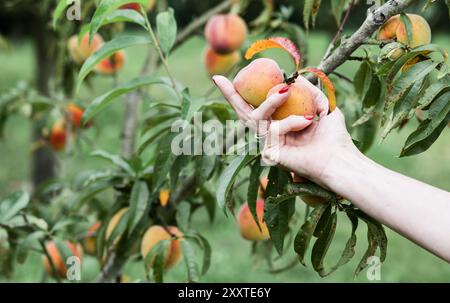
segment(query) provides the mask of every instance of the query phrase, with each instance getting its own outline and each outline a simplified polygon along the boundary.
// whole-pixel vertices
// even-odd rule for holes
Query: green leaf
[[[119,155],[111,154],[105,151],[101,150],[98,150],[91,153],[91,156],[101,158],[110,161],[110,162],[123,170],[131,176],[133,176],[136,174],[132,168],[129,163],[128,163],[121,157]]]
[[[416,82],[419,81],[419,82],[435,69],[439,62],[435,62],[431,60],[427,60],[415,64],[405,72],[404,72],[397,78],[393,84],[392,88],[388,94],[387,99],[385,105],[385,109],[389,109],[393,105],[405,94],[407,93],[409,88]]]
[[[395,105],[392,115],[392,118],[386,126],[381,137],[382,139],[386,138],[389,133],[395,128],[399,126],[408,116],[411,111],[415,106],[417,102],[417,98],[420,88],[422,85],[422,81],[418,81],[411,86],[410,86],[404,94]]]
[[[378,245],[376,240],[373,236],[373,235],[368,228],[367,236],[368,240],[368,247],[365,253],[359,263],[354,273],[354,277],[355,277],[368,266],[367,262],[369,258],[375,255]]]
[[[76,92],[79,92],[81,85],[83,81],[86,77],[95,67],[100,61],[111,56],[114,53],[118,51],[132,46],[152,44],[151,40],[148,36],[136,35],[122,35],[117,37],[112,40],[107,42],[97,51],[86,60],[82,66],[78,75],[77,83],[76,88]]]
[[[307,220],[302,226],[296,236],[294,242],[294,249],[298,256],[300,262],[305,266],[304,259],[305,255],[311,239],[313,235],[318,223],[328,206],[323,204],[318,206],[312,211]]]
[[[175,162],[177,157],[172,151],[171,146],[173,139],[176,135],[175,133],[169,133],[169,135],[162,139],[159,143],[157,149],[157,153],[155,162],[154,175],[155,184],[153,189],[158,191],[161,187],[166,181],[170,171]]]
[[[255,156],[247,155],[242,155],[244,156],[239,156],[235,158],[223,172],[220,177],[216,192],[216,199],[220,208],[226,213],[226,207],[230,192],[231,188],[232,188],[236,178],[241,170],[249,163],[255,159]]]
[[[156,282],[159,283],[163,283],[164,277],[164,269],[165,261],[167,257],[167,255],[170,251],[169,246],[171,245],[171,241],[167,240],[162,240],[164,241],[159,241],[159,242],[154,252],[152,252],[153,256],[150,258],[154,260],[153,265],[153,274]]]
[[[315,238],[320,238],[323,233],[325,232],[331,218],[332,208],[330,203],[321,217],[317,225],[313,234]]]
[[[179,239],[180,242],[182,250],[185,263],[187,268],[188,276],[188,282],[198,282],[199,278],[198,266],[195,257],[194,251],[192,247],[188,241],[184,239]]]
[[[19,264],[23,264],[26,260],[31,247],[36,242],[40,239],[43,239],[45,236],[45,232],[41,231],[35,231],[25,236],[19,243],[17,247],[16,254],[17,260]]]
[[[362,100],[363,100],[366,95],[367,91],[368,91],[372,81],[372,71],[371,66],[367,61],[363,61],[360,66],[354,77],[354,83],[355,91],[359,96]]]
[[[66,7],[70,4],[70,2],[66,0],[58,0],[57,6],[55,8],[53,12],[52,19],[52,26],[56,31],[56,26],[58,21],[62,16],[65,11]]]
[[[316,17],[320,8],[321,0],[305,0],[304,3],[303,13],[303,17],[304,25],[307,30],[309,29],[309,21],[312,16],[312,23],[314,28],[315,24]]]
[[[201,155],[203,156],[198,156],[195,161],[196,163],[196,171],[198,178],[198,183],[202,184],[210,179],[211,176],[214,171],[216,163],[217,157],[214,155]]]
[[[114,11],[103,20],[102,26],[114,23],[123,22],[135,23],[146,29],[146,22],[144,18],[141,14],[134,10],[126,9],[120,9]],[[91,27],[90,23],[84,25],[80,31],[79,36],[79,42],[86,33],[90,32]]]
[[[348,1],[350,0],[331,0],[331,10],[335,19],[337,25],[339,26],[341,23],[341,18],[344,11],[344,10],[348,4]]]
[[[137,3],[145,7],[147,4],[148,0],[102,0],[97,6],[97,8],[91,20],[90,37],[91,39],[97,33],[100,28],[104,23],[104,20],[120,7],[125,4],[133,3]]]
[[[54,242],[62,259],[64,264],[66,264],[66,262],[70,257],[74,256],[74,252],[72,251],[68,245],[69,240],[64,240],[60,238],[54,238]]]
[[[143,181],[136,181],[133,185],[130,198],[129,216],[128,227],[128,234],[131,234],[136,227],[148,208],[149,196],[149,192],[147,184]]]
[[[176,20],[174,15],[174,11],[171,7],[167,11],[159,13],[156,18],[157,30],[160,44],[161,48],[166,55],[168,55],[175,42],[177,33],[177,27]]]
[[[176,220],[178,224],[178,225],[182,230],[186,230],[188,228],[190,215],[191,215],[191,205],[186,202],[182,202],[178,204],[177,203],[177,207]]]
[[[192,162],[192,157],[190,156],[184,155],[181,155],[177,156],[171,168],[170,167],[169,177],[172,191],[175,191],[177,186],[178,181],[181,171],[188,165],[191,160]]]
[[[331,244],[333,238],[336,230],[337,218],[337,214],[335,211],[331,216],[326,226],[318,239],[315,243],[312,250],[311,256],[311,260],[314,270],[322,277],[326,276],[326,274],[323,263],[325,257]]]
[[[258,197],[258,193],[261,185],[260,180],[260,176],[264,168],[261,165],[260,158],[257,158],[253,163],[250,168],[251,172],[250,173],[248,190],[247,195],[247,201],[249,208],[254,220],[258,227],[261,232],[261,227],[259,222],[256,209],[256,205]]]
[[[366,92],[365,91],[363,102],[363,106],[364,108],[368,108],[377,104],[380,99],[382,95],[382,85],[380,80],[377,75],[373,75],[371,80],[370,85]]]
[[[11,194],[4,198],[0,202],[0,222],[5,223],[11,219],[15,216],[22,210],[27,207],[30,201],[30,196],[27,192],[23,191],[18,191]]]
[[[450,92],[446,92],[434,101],[429,110],[429,118],[421,122],[418,128],[408,137],[402,150],[400,157],[415,155],[423,152],[429,149],[431,146],[438,138],[450,121],[450,101]]]
[[[197,245],[202,249],[204,253],[203,257],[203,261],[201,273],[203,275],[205,275],[209,269],[211,262],[211,258],[212,250],[210,245],[206,238],[204,237],[200,234],[196,232],[190,232],[189,234],[185,235],[186,238],[194,240]]]
[[[141,155],[145,150],[146,148],[152,144],[159,138],[163,135],[168,133],[170,130],[171,129],[170,126],[169,126],[161,128],[159,131],[158,131],[154,133],[149,137],[142,143],[139,145],[138,149],[137,154]]]
[[[450,83],[449,83],[445,81],[440,81],[435,83],[434,83],[427,88],[424,92],[424,94],[420,95],[419,99],[418,100],[418,104],[421,106],[418,108],[422,109],[426,108],[439,96],[443,93],[450,91]]]
[[[400,15],[400,19],[403,24],[405,27],[407,34],[407,39],[406,44],[408,45],[412,42],[413,36],[413,32],[412,23],[408,15],[403,12]]]

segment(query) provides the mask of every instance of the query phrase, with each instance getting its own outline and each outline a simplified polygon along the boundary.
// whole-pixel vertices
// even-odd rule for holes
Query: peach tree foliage
[[[305,253],[311,248],[311,265],[319,275],[325,276],[351,260],[356,250],[356,231],[361,222],[367,225],[368,247],[354,274],[360,273],[367,265],[366,260],[378,251],[382,262],[387,255],[387,239],[382,225],[356,208],[349,202],[311,182],[294,183],[290,172],[278,167],[265,168],[260,165],[259,156],[245,155],[236,157],[202,156],[176,156],[171,153],[171,142],[174,136],[170,131],[171,123],[180,118],[192,123],[194,111],[201,111],[205,119],[217,119],[222,122],[236,118],[232,110],[221,98],[195,97],[171,74],[170,53],[182,42],[183,30],[177,29],[176,12],[170,8],[158,13],[153,23],[142,8],[141,12],[117,9],[122,5],[135,2],[145,5],[145,1],[114,0],[88,1],[90,7],[81,26],[68,26],[63,19],[67,1],[60,0],[54,9],[52,25],[64,37],[77,32],[81,38],[86,33],[105,32],[110,39],[79,68],[63,62],[58,98],[65,102],[78,94],[83,83],[89,84],[95,65],[117,51],[138,45],[151,46],[158,55],[158,65],[165,69],[167,78],[143,72],[132,79],[119,83],[90,102],[83,116],[83,123],[92,120],[108,106],[120,106],[119,102],[134,92],[141,95],[148,109],[139,130],[140,142],[131,159],[101,150],[92,151],[92,156],[109,162],[109,169],[84,172],[73,180],[59,180],[42,187],[32,197],[24,192],[15,192],[0,201],[0,253],[3,273],[11,272],[14,264],[24,262],[31,247],[45,253],[44,242],[53,238],[63,256],[70,254],[63,240],[81,241],[91,222],[93,212],[103,223],[97,233],[97,255],[103,266],[99,281],[110,280],[119,273],[125,262],[136,257],[135,247],[145,230],[153,224],[176,225],[186,234],[181,243],[188,281],[198,281],[208,270],[211,258],[211,248],[208,242],[190,223],[193,213],[204,207],[213,222],[216,204],[226,213],[231,213],[236,203],[243,200],[240,194],[244,188],[251,212],[256,218],[256,204],[261,175],[268,173],[269,182],[265,193],[266,201],[264,218],[269,229],[271,241],[254,244],[254,252],[266,259],[272,271],[277,272],[291,268],[276,268],[270,249],[283,256],[288,247],[297,255],[292,267],[300,262],[306,266]],[[357,32],[348,37],[339,32],[346,19],[352,17],[351,9],[355,1],[331,1],[332,13],[337,22],[338,31],[318,69],[330,75],[336,93],[338,106],[344,111],[348,128],[359,148],[365,153],[373,143],[378,132],[385,137],[411,120],[418,109],[425,113],[416,130],[409,135],[400,156],[411,156],[425,151],[435,142],[450,120],[449,92],[450,81],[448,73],[447,52],[435,44],[423,45],[413,49],[404,46],[405,53],[395,61],[385,57],[385,43],[373,39],[374,32],[381,24],[366,22],[361,26],[363,33],[370,33],[370,37],[362,37]],[[301,66],[307,66],[307,37],[303,28],[288,21],[293,11],[283,6],[276,11],[272,1],[265,0],[260,16],[251,23],[252,30],[265,37],[286,36],[297,45],[302,56]],[[30,86],[21,84],[0,96],[0,129],[7,117],[28,107],[34,115],[49,113],[55,106],[54,100],[39,96]],[[163,281],[163,265],[168,241],[162,241],[142,260],[142,266],[154,258],[153,266],[147,269],[149,279]],[[347,243],[332,243],[337,224],[340,212],[347,217],[352,228]],[[316,23],[321,1],[305,1],[303,11],[304,27],[307,31]],[[353,80],[334,72],[333,62],[344,62],[351,59],[359,68]],[[152,100],[147,88],[161,85],[172,92],[172,99],[161,102]],[[107,240],[105,235],[107,223],[116,212],[126,206],[130,208]],[[384,5],[371,13],[368,18],[382,12],[394,15],[402,12],[411,1],[400,1],[394,10],[389,6],[392,1],[387,1]],[[311,210],[298,201],[305,194],[316,195],[329,202]],[[325,266],[324,260],[331,244],[342,246],[342,256],[331,266]],[[141,30],[132,34],[120,32],[118,24],[123,22],[132,23]],[[250,1],[236,1],[230,10],[245,15]],[[163,208],[159,202],[159,192],[170,188],[170,202]],[[112,193],[114,203],[108,205],[103,202],[105,192]],[[411,25],[406,15],[401,16],[407,30],[411,34]],[[360,48],[363,55],[354,58],[349,50]],[[32,200],[51,202],[52,208],[43,203],[28,203]]]

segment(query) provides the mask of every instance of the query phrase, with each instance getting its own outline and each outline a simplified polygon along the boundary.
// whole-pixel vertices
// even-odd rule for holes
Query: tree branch
[[[318,65],[318,69],[322,70],[324,73],[329,74],[346,61],[350,57],[353,52],[367,41],[379,27],[391,17],[400,13],[406,9],[414,0],[390,0],[375,10],[369,9],[367,17],[360,27],[352,36],[347,39],[342,41],[339,47],[331,53],[331,55],[326,58]],[[317,78],[313,75],[309,75],[308,80],[315,84],[317,82]]]

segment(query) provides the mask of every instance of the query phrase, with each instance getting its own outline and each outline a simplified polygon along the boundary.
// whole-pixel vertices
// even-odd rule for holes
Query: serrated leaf
[[[188,282],[198,282],[199,278],[198,266],[195,257],[194,251],[192,247],[188,241],[184,239],[180,239],[181,249],[182,247],[183,257],[187,268],[188,276]]]
[[[18,191],[7,196],[0,201],[0,222],[5,224],[9,220],[16,216],[20,211],[27,207],[27,206],[30,201],[30,196],[27,192],[23,191]]]
[[[430,117],[422,122],[419,126],[407,139],[400,155],[400,157],[415,155],[423,152],[429,149],[431,146],[438,138],[450,121],[450,101],[450,92],[446,92],[434,101],[429,111]]]
[[[155,182],[154,186],[154,190],[159,191],[160,188],[167,179],[170,171],[177,158],[177,157],[172,151],[172,145],[173,138],[177,135],[174,133],[169,133],[169,135],[162,139],[159,143],[157,149],[157,153],[155,162],[154,177]]]
[[[412,23],[409,17],[406,13],[402,12],[400,15],[400,19],[404,26],[406,30],[407,34],[407,39],[406,43],[408,46],[411,42],[413,38],[413,28]]]
[[[290,39],[282,37],[273,37],[266,39],[257,41],[252,44],[247,50],[245,56],[246,59],[249,60],[253,58],[253,56],[265,50],[275,48],[282,49],[289,53],[294,61],[297,70],[299,69],[301,60],[301,55],[297,47]]]
[[[91,26],[90,31],[90,37],[93,37],[98,31],[103,24],[106,18],[120,7],[126,4],[133,3],[137,3],[145,7],[147,4],[148,0],[102,0],[98,5],[90,22]]]
[[[314,270],[322,277],[326,276],[326,274],[323,263],[325,257],[331,244],[333,238],[336,230],[337,218],[337,214],[335,211],[331,216],[325,228],[318,239],[316,241],[313,247],[311,255],[311,260]]]
[[[100,61],[111,56],[113,54],[118,51],[132,46],[143,45],[147,45],[152,43],[151,39],[147,36],[140,35],[122,35],[117,37],[112,40],[107,42],[97,51],[86,60],[82,66],[78,75],[76,87],[76,92],[79,92],[81,85],[83,81],[86,77],[95,67]]]
[[[249,183],[247,193],[247,201],[249,208],[254,220],[258,227],[261,232],[261,226],[260,226],[256,209],[256,205],[258,197],[258,194],[260,186],[260,176],[264,168],[261,166],[260,157],[253,162],[250,168]]]
[[[395,81],[392,86],[392,88],[388,94],[387,99],[385,105],[385,110],[389,109],[393,105],[402,97],[415,82],[420,81],[424,78],[431,72],[435,69],[439,62],[434,62],[431,60],[427,60],[418,63],[414,65],[409,69],[401,74]]]
[[[147,184],[143,181],[136,181],[133,185],[130,198],[129,216],[128,227],[128,234],[132,233],[144,215],[148,207],[149,197],[149,190]]]
[[[332,112],[334,111],[337,105],[336,102],[336,98],[335,89],[332,83],[332,82],[324,72],[319,69],[312,67],[311,67],[303,69],[303,70],[299,72],[302,73],[307,72],[312,73],[316,76],[321,80],[327,94],[328,99],[329,103],[329,111]]]
[[[166,85],[166,82],[158,77],[152,76],[141,76],[143,77],[136,78],[124,84],[118,86],[104,94],[100,96],[95,99],[90,104],[85,110],[82,120],[83,126],[113,101],[118,98],[118,97],[136,89],[149,85],[157,84]]]
[[[235,180],[239,173],[246,165],[252,161],[256,157],[249,155],[242,155],[244,156],[239,156],[235,158],[223,172],[220,176],[216,191],[216,199],[219,206],[226,213],[226,206],[230,191],[234,184]]]
[[[167,11],[159,13],[156,18],[157,30],[160,44],[161,48],[166,55],[168,55],[175,42],[177,33],[177,27],[176,20],[174,15],[174,11],[171,7]]]
[[[186,230],[188,228],[190,215],[191,215],[191,205],[187,202],[182,202],[177,205],[177,207],[176,220],[178,225],[182,230]]]
[[[203,261],[201,275],[205,275],[209,268],[210,267],[212,250],[210,245],[206,238],[204,237],[200,234],[196,232],[191,232],[188,234],[184,236],[189,239],[193,239],[198,246],[202,249],[204,253],[203,257]]]
[[[425,90],[423,95],[421,95],[418,101],[419,107],[421,109],[423,109],[427,107],[441,94],[450,91],[450,83],[442,81],[431,84],[426,90]]]
[[[101,158],[109,161],[113,164],[122,169],[127,173],[132,176],[136,175],[135,174],[134,170],[132,168],[129,163],[126,162],[123,158],[118,155],[112,154],[107,152],[103,150],[98,150],[91,153],[91,156]]]
[[[66,7],[70,4],[70,2],[66,0],[58,0],[57,6],[55,8],[52,15],[52,25],[53,29],[56,29],[56,26],[58,21],[62,16],[65,11]]]
[[[294,249],[298,256],[300,262],[305,266],[304,259],[305,255],[311,239],[318,223],[320,219],[328,206],[323,204],[318,206],[312,211],[307,220],[302,226],[296,236],[294,242]]]

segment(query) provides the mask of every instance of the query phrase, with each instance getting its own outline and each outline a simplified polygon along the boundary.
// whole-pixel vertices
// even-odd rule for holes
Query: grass
[[[221,213],[217,211],[215,223],[210,224],[205,213],[201,211],[194,216],[192,227],[202,232],[209,240],[213,248],[213,256],[211,270],[201,280],[205,282],[353,282],[353,271],[366,248],[365,228],[360,228],[358,235],[357,255],[351,262],[329,277],[322,279],[309,267],[297,266],[289,271],[274,275],[268,273],[266,263],[256,260],[250,255],[251,245],[239,237],[235,218],[227,218]],[[374,146],[369,152],[369,156],[379,163],[394,170],[446,190],[450,190],[450,171],[446,165],[450,160],[448,149],[450,142],[450,133],[447,129],[432,148],[424,154],[409,158],[397,158],[402,145],[414,126],[409,126],[400,132],[394,133],[383,142]],[[450,276],[450,266],[402,237],[388,230],[389,246],[388,258],[382,267],[381,282],[446,282]],[[0,196],[28,185],[27,180],[29,175],[31,126],[25,117],[16,116],[11,118],[6,125],[4,138],[0,143]],[[97,117],[94,127],[88,131],[88,136],[94,140],[93,146],[84,146],[80,149],[60,155],[60,177],[69,179],[81,171],[103,167],[105,163],[92,159],[88,155],[92,148],[99,148],[118,153],[120,146],[120,131],[124,106],[120,100],[109,107]],[[191,89],[192,95],[202,95],[213,85],[203,69],[201,55],[204,45],[203,39],[195,38],[188,42],[174,53],[170,61],[171,69],[176,78]],[[32,80],[34,75],[32,46],[29,41],[13,41],[13,50],[10,54],[0,53],[0,92],[15,84],[20,79]],[[17,267],[12,281],[42,281],[43,271],[39,255],[31,253],[26,263]],[[119,76],[119,81],[124,81],[137,75],[145,57],[146,48],[141,47],[128,50],[128,63],[125,69]],[[310,47],[310,64],[314,65],[319,61],[330,38],[325,34],[311,33],[309,37]],[[88,102],[113,86],[113,80],[106,78],[95,78],[93,91],[83,87],[80,97],[83,101]],[[337,260],[349,233],[349,224],[340,224],[328,260]],[[83,277],[85,281],[93,281],[100,267],[95,259],[87,257],[83,264]],[[143,265],[139,262],[131,262],[126,266],[125,273],[135,279],[143,278]],[[181,263],[166,275],[167,281],[184,281],[186,277],[185,268]],[[289,58],[276,51],[269,51],[267,55],[277,57],[283,67],[289,67]],[[339,68],[340,72],[351,76],[355,71],[355,63],[347,63]],[[434,41],[449,48],[448,36],[436,36]],[[294,256],[291,247],[287,247],[287,255],[278,263],[289,262]],[[152,94],[157,99],[164,98],[165,93],[159,90]],[[355,281],[368,282],[363,272]],[[424,213],[433,196],[429,201],[424,201]],[[299,203],[300,214],[304,211]],[[326,261],[326,266],[333,265]],[[148,102],[142,108],[148,107]]]

